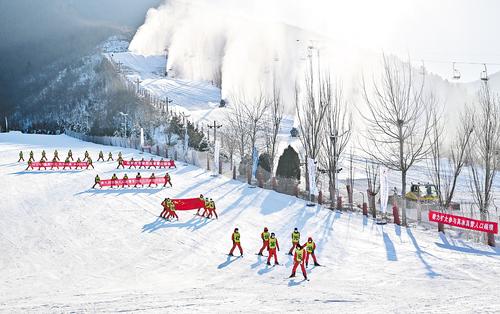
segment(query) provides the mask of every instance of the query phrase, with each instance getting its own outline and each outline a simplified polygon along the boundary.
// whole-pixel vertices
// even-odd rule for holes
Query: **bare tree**
[[[317,88],[314,84],[313,71],[305,76],[305,99],[301,100],[299,89],[297,84],[295,88],[295,98],[296,112],[299,123],[298,127],[300,132],[300,139],[301,143],[304,148],[307,162],[307,158],[317,159],[320,152],[324,134],[324,123],[327,110],[332,101],[332,92],[330,79],[318,80]],[[309,192],[309,176],[307,166],[306,169],[306,188]]]
[[[476,128],[472,135],[471,145],[469,146],[468,155],[470,161],[471,177],[470,183],[475,201],[479,208],[481,220],[488,220],[489,216],[489,210],[493,203],[493,192],[492,185],[497,171],[499,167],[500,139],[500,101],[497,95],[492,95],[486,82],[478,94],[478,99],[479,107],[474,110],[475,115],[468,115],[473,121]],[[495,246],[494,234],[488,232],[487,241],[490,246]]]
[[[234,105],[229,108],[225,117],[227,126],[226,128],[227,132],[232,134],[235,139],[237,150],[241,159],[246,155],[249,144],[249,138],[248,133],[247,122],[245,118],[243,108],[239,106]]]
[[[413,71],[410,63],[401,63],[383,56],[383,73],[380,82],[373,81],[373,91],[371,96],[363,78],[363,95],[369,110],[368,114],[364,117],[367,123],[367,131],[366,136],[370,146],[364,148],[364,152],[373,159],[390,169],[401,172],[402,210],[402,219],[403,225],[407,225],[405,194],[407,173],[412,166],[426,157],[430,149],[427,139],[433,129],[430,107],[435,105],[435,98],[427,96],[423,93],[424,83],[423,77],[419,84],[413,75]]]
[[[339,169],[338,165],[340,157],[344,151],[350,139],[352,132],[352,116],[347,109],[348,105],[344,97],[342,84],[338,83],[335,87],[333,92],[333,97],[328,99],[324,123],[327,124],[325,128],[328,133],[323,136],[321,144],[322,148],[320,154],[320,165],[325,169],[329,179],[329,191],[331,200],[334,202],[336,198],[336,191],[338,188],[336,184]]]
[[[238,128],[238,131],[241,131],[240,137],[242,138],[241,144],[244,145],[243,138],[247,137],[247,143],[249,146],[249,150],[251,153],[256,146],[259,135],[263,128],[263,119],[269,105],[269,102],[261,91],[255,96],[249,99],[242,92],[238,96],[234,96],[232,103],[235,108],[233,111],[237,114],[238,125],[242,125],[244,129]],[[247,167],[247,175],[248,183],[251,184],[251,173]],[[242,148],[242,152],[247,149]]]
[[[266,128],[265,132],[266,140],[266,146],[270,159],[270,168],[272,173],[272,177],[274,177],[274,171],[278,146],[278,137],[284,112],[284,108],[281,95],[281,91],[275,80],[273,80],[273,87],[272,92],[271,99],[269,103],[269,110],[268,116],[266,120]]]
[[[365,160],[365,169],[367,180],[367,194],[368,202],[370,209],[373,218],[376,218],[376,195],[379,193],[380,187],[379,183],[377,186],[377,180],[379,172],[379,165],[374,163],[371,161]]]

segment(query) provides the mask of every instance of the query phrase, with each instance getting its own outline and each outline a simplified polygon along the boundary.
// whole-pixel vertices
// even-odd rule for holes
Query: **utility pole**
[[[166,96],[165,100],[166,106],[166,110],[168,114],[169,112],[169,102],[170,104],[173,100],[168,98],[168,96]]]
[[[217,129],[222,127],[222,125],[218,125],[216,121],[214,119],[214,121],[213,125],[208,125],[208,126],[211,130],[213,127],[214,133],[214,145],[216,141],[216,131]]]

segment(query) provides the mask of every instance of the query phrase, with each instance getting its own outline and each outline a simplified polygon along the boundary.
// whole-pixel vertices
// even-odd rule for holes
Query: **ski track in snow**
[[[180,165],[171,171],[173,188],[114,189],[92,190],[94,176],[110,177],[117,167],[115,162],[95,162],[95,169],[75,172],[25,171],[26,163],[15,163],[20,149],[27,155],[32,148],[37,159],[44,148],[50,158],[55,148],[64,157],[69,147],[77,158],[87,149],[95,157],[99,150],[125,153],[123,158],[141,158],[138,151],[83,142],[66,136],[28,135],[13,132],[0,134],[0,168],[2,199],[0,214],[0,279],[0,312],[168,312],[235,313],[260,311],[269,313],[286,312],[330,313],[339,312],[498,312],[500,301],[498,297],[500,272],[500,250],[443,236],[434,231],[400,228],[391,224],[380,226],[356,213],[336,213],[320,207],[306,207],[304,201],[268,190],[249,189],[246,184],[219,177],[215,178],[201,168]],[[164,197],[197,197],[200,193],[215,199],[220,220],[206,220],[187,212],[179,212],[180,221],[167,222],[157,217],[161,211],[160,203]],[[290,249],[290,233],[295,226],[301,230],[303,242],[310,235],[316,240],[318,261],[326,267],[308,267],[310,281],[303,281],[299,270],[295,279],[286,279],[291,272],[292,258],[284,254]],[[260,233],[264,225],[277,234],[281,249],[277,257],[282,266],[267,267],[266,258],[253,255],[261,247]],[[240,228],[245,257],[231,259],[226,255],[231,246],[230,236],[235,225]],[[145,176],[155,170],[129,170],[129,177],[139,171]],[[121,177],[125,171],[116,171]]]

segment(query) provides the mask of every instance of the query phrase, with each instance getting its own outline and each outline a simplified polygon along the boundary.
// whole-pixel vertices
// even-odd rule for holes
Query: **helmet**
[[[311,242],[313,240],[312,237],[309,237],[308,240],[308,242]]]
[[[266,228],[265,226],[264,231],[267,232],[268,230],[267,226]]]
[[[302,249],[301,245],[299,244],[296,245],[296,250],[298,250]]]
[[[275,233],[271,233],[271,237],[275,237]]]
[[[239,232],[237,231],[240,229],[236,228],[234,230],[235,232]]]
[[[200,198],[203,198],[203,194],[200,194]]]
[[[294,231],[298,231],[298,228],[294,228]]]

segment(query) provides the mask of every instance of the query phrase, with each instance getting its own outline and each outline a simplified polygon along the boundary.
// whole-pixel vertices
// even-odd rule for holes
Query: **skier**
[[[203,202],[204,206],[206,204],[205,201],[203,194],[200,194],[199,199]],[[198,208],[196,215],[200,215],[200,211],[203,207],[202,208]]]
[[[86,169],[89,169],[89,167],[92,167],[92,169],[95,169],[93,165],[93,163],[91,158],[90,155],[87,159],[87,164],[88,162]]]
[[[235,228],[231,238],[233,245],[228,255],[233,257],[233,252],[237,246],[239,250],[242,257],[243,255],[243,250],[241,246],[240,239],[240,234],[238,228]]]
[[[29,156],[29,161],[35,161],[34,156],[33,150],[32,152],[31,150],[29,154],[30,158]]]
[[[34,169],[32,165],[32,161],[30,160],[28,160],[28,164],[26,169],[24,170],[28,170],[30,167],[33,171]]]
[[[169,217],[175,218],[173,217],[177,218],[178,221],[179,219],[179,218],[177,214],[176,215],[176,210],[175,205],[172,200],[169,200],[169,209],[170,207]]]
[[[118,154],[118,158],[122,158],[122,155],[121,150]]]
[[[256,254],[260,256],[264,255],[262,253],[264,250],[265,249],[269,250],[269,242],[270,234],[267,227],[265,227],[263,232],[261,234],[261,238],[263,242],[262,248],[260,249],[258,254]]]
[[[292,271],[292,272],[289,278],[295,277],[297,267],[300,265],[304,279],[307,280],[307,274],[304,265],[304,260],[305,250],[299,245],[301,244],[297,244],[295,249],[294,260],[294,265]]]
[[[217,220],[218,218],[218,216],[216,212],[215,202],[211,199],[209,201],[209,205],[207,218],[211,218],[213,213],[215,216]]]
[[[19,158],[18,162],[20,162],[22,159],[23,163],[25,161],[23,157],[23,153],[21,150],[19,153]]]
[[[86,161],[89,157],[89,152],[86,150],[84,154],[84,158],[83,161]]]
[[[57,160],[55,156],[54,156],[53,160],[52,158],[51,170],[53,170],[54,166],[59,170],[59,166],[57,164],[58,161]]]
[[[95,186],[98,185],[102,188],[101,183],[100,185],[100,180],[101,180],[99,176],[100,175],[96,175],[95,180],[95,182],[92,188],[95,189]]]
[[[292,245],[291,249],[290,249],[288,254],[291,255],[292,255],[293,250],[298,244],[299,246],[300,237],[300,233],[297,228],[294,228],[294,230],[291,236],[292,240]]]
[[[140,182],[141,184],[142,188],[144,186],[142,182],[141,183],[141,178],[142,178],[140,173],[137,173],[136,177],[136,181],[134,187],[137,187]]]
[[[145,161],[143,157],[140,161],[139,169],[140,169],[144,166],[145,169],[147,167],[144,165]]]
[[[172,168],[172,164],[174,168],[177,168],[175,164],[173,159],[170,159],[170,164],[169,168]]]
[[[167,183],[172,187],[171,178],[169,174],[167,172],[164,177],[165,181],[165,182],[163,187],[166,187]]]
[[[169,211],[169,198],[165,198],[163,202],[160,204],[163,206],[163,210],[161,214],[160,215],[161,218],[167,219],[167,216],[166,216]]]
[[[112,152],[109,152],[107,161],[111,161],[109,160],[114,161],[112,154]]]
[[[47,161],[46,153],[44,149],[42,152],[41,162],[42,161]]]
[[[159,166],[157,167],[161,168],[159,169],[164,168],[163,162],[164,160],[162,157],[159,162]]]
[[[121,166],[122,166],[122,170],[123,168],[124,170],[123,159],[120,155],[120,157],[118,157],[118,164],[117,169]]]
[[[54,159],[57,159],[55,160],[60,161],[59,156],[58,158],[58,153],[57,148],[54,152]]]
[[[42,158],[39,163],[39,167],[38,170],[42,170],[41,169],[43,166],[44,170],[47,170],[45,163],[46,162],[42,159],[44,158]]]
[[[271,233],[269,240],[269,255],[267,261],[267,265],[271,265],[270,262],[272,257],[274,256],[275,265],[279,265],[276,252],[276,248],[279,252],[279,246],[277,238],[276,238],[274,233]]]
[[[71,158],[67,157],[64,162],[63,170],[65,170],[68,165],[69,169],[71,169],[71,165],[68,163],[70,163],[70,159]]]
[[[74,160],[72,156],[72,152],[71,148],[68,152],[68,153],[67,157],[71,159],[71,161],[75,161]]]
[[[124,174],[122,188],[124,188],[126,183],[127,187],[129,187],[128,180],[128,175],[126,174]]]
[[[102,151],[103,150],[101,150],[98,155],[98,160],[96,161],[101,161],[101,159],[104,163],[104,155]]]
[[[80,166],[82,169],[84,168],[79,165],[80,162],[81,164],[81,159],[78,157],[76,162],[77,164],[75,168],[76,169],[78,169]]]
[[[130,161],[130,165],[129,168],[130,170],[133,165],[134,169],[136,169],[136,166],[132,163],[134,163],[134,158],[132,157]]]
[[[308,267],[309,256],[312,256],[312,258],[314,262],[314,266],[320,266],[320,265],[317,261],[316,257],[314,253],[316,247],[315,243],[312,238],[313,237],[309,237],[308,240],[303,246],[306,250],[305,261],[306,267]]]
[[[111,182],[111,188],[113,188],[115,184],[115,183],[118,179],[117,175],[115,173],[112,175]],[[118,188],[118,183],[117,186]]]
[[[154,164],[154,159],[152,158],[151,157],[150,162],[151,163],[148,168],[149,170],[152,166],[153,167],[156,169],[156,166]]]
[[[155,184],[156,188],[158,186],[156,182],[155,181],[156,177],[155,177],[154,173],[152,173],[149,179],[150,179],[148,187],[151,187],[152,184]]]

